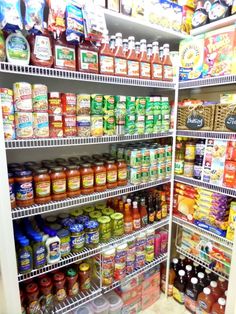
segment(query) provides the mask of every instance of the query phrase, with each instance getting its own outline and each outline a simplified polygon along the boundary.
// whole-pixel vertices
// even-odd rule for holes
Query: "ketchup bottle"
[[[99,55],[100,73],[103,74],[110,75],[114,75],[114,54],[109,44],[109,37],[106,35],[105,35],[102,40],[102,42]]]
[[[96,45],[89,41],[88,41],[83,40],[78,46],[77,53],[78,58],[77,67],[78,71],[82,72],[95,73],[99,73],[98,51],[98,47]]]
[[[153,42],[152,45],[152,54],[150,62],[151,64],[151,79],[154,80],[162,80],[163,73],[162,75],[162,73],[163,69],[161,60],[159,54],[159,43],[157,42]]]
[[[148,60],[147,51],[146,39],[142,39],[140,42],[140,59],[139,57],[140,65],[140,78],[146,79],[150,79],[151,74],[150,73],[150,61]]]
[[[127,62],[125,54],[123,50],[122,41],[122,35],[121,33],[117,33],[116,35],[115,50],[114,54],[115,68],[115,75],[118,76],[127,76]]]
[[[130,36],[128,39],[128,50],[127,59],[128,73],[128,77],[139,78],[139,70],[140,72],[139,65],[139,59],[138,55],[135,50],[135,38],[134,36]]]
[[[166,81],[173,81],[173,68],[171,60],[169,54],[169,44],[164,44],[163,47],[163,80]]]

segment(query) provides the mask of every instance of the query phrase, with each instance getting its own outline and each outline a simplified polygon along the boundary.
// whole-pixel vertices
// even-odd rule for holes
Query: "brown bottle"
[[[211,313],[211,310],[213,305],[215,301],[214,297],[212,296],[210,288],[207,287],[203,289],[203,293],[202,291],[198,296],[197,303],[197,313]]]
[[[201,293],[203,290],[207,285],[207,283],[205,279],[205,274],[203,272],[199,272],[197,275],[199,287],[201,287]]]
[[[194,276],[192,268],[192,266],[188,264],[187,266],[186,264],[185,270],[186,274],[186,278],[189,283],[191,279],[193,276]]]
[[[188,310],[192,313],[196,313],[197,301],[199,293],[200,293],[201,287],[200,288],[198,284],[198,280],[196,277],[192,277],[189,283],[187,284],[185,294],[185,302],[184,300],[185,308]]]
[[[211,293],[214,298],[215,298],[215,302],[217,301],[222,294],[222,291],[218,285],[216,281],[211,281],[210,284],[209,288],[211,289]]]
[[[140,78],[145,79],[150,79],[151,75],[150,70],[150,60],[148,59],[147,50],[146,39],[142,39],[140,42],[140,59],[139,57],[140,65]]]
[[[116,46],[114,54],[115,75],[118,76],[127,76],[127,63],[126,56],[123,50],[122,41],[122,34],[120,33],[116,33],[116,39],[115,46]]]
[[[173,289],[173,297],[178,303],[183,304],[184,304],[185,288],[186,284],[185,283],[185,271],[183,270],[179,270],[178,275],[175,279]]]
[[[84,41],[80,43],[77,50],[78,60],[77,68],[79,72],[98,73],[99,71],[98,52],[98,47],[90,41],[85,41],[84,39]]]

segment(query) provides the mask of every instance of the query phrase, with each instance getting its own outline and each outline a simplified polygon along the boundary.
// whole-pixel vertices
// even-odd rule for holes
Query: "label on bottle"
[[[194,296],[192,292],[193,291],[189,291],[186,293],[190,293],[193,295],[191,296],[185,295],[185,306],[190,312],[195,313],[196,311],[196,309],[197,301],[193,300]]]
[[[23,272],[27,272],[31,271],[32,259],[32,258],[31,254],[27,251],[21,251],[19,255],[18,260],[19,273]]]
[[[149,217],[149,223],[150,223],[154,222],[155,218],[155,212],[151,212],[153,213],[149,213],[148,219]]]
[[[96,51],[86,50],[80,49],[80,68],[83,70],[88,70],[89,73],[89,70],[96,71],[98,71],[98,54]]]
[[[133,224],[134,230],[137,230],[141,228],[141,222],[140,218],[138,219],[133,219]]]
[[[79,287],[78,282],[75,282],[71,288],[69,289],[68,290],[68,296],[71,297],[75,296],[77,295],[79,291]]]
[[[66,297],[66,292],[64,288],[57,290],[56,295],[57,300],[59,301],[63,301]]]
[[[173,80],[173,67],[169,65],[163,65],[163,79],[166,80]]]
[[[131,61],[129,59],[127,63],[128,65],[128,76],[132,76],[139,77],[139,62],[135,61]]]
[[[210,312],[206,311],[208,308],[208,306],[204,301],[200,300],[199,299],[196,310],[196,314],[207,314]]]
[[[70,242],[65,240],[63,243],[63,239],[61,239],[60,250],[62,256],[65,256],[69,254],[71,250]]]
[[[176,160],[175,163],[175,173],[180,175],[184,173],[184,160]]]
[[[116,58],[115,56],[115,74],[123,75],[127,75],[127,61],[126,59]]]
[[[131,233],[133,230],[133,223],[131,222],[124,222],[124,229],[126,234],[129,233]]]
[[[34,53],[38,59],[47,61],[48,59],[49,61],[52,55],[52,52],[51,47],[50,40],[48,37],[44,36],[36,35],[35,38],[34,49]]]
[[[90,231],[86,232],[85,239],[85,244],[88,245],[98,244],[99,242],[99,233],[96,229],[95,231]]]
[[[142,225],[143,227],[147,225],[148,223],[148,217],[146,214],[144,217],[143,215],[141,219],[142,221]]]
[[[153,78],[157,79],[162,80],[162,65],[160,64],[152,64],[153,73],[152,71]]]
[[[179,302],[179,303],[184,304],[184,292],[180,292],[174,285],[173,290],[173,298]]]
[[[52,188],[53,194],[58,194],[65,193],[66,191],[66,179],[55,179],[57,180],[52,180]]]
[[[10,200],[12,204],[15,203],[15,199],[14,186],[14,182],[12,185],[10,182],[9,187]]]
[[[58,241],[56,241],[54,242],[49,244],[49,248],[48,253],[50,262],[51,261],[55,261],[59,259],[60,257],[60,245]]]
[[[76,61],[75,54],[75,50],[74,48],[64,47],[66,46],[55,45],[55,65],[57,66],[64,67],[68,67],[75,70],[76,64],[75,59]]]
[[[106,183],[106,172],[98,172],[100,173],[96,173],[95,176],[95,185],[98,186],[104,186]]]
[[[107,171],[107,181],[108,183],[112,183],[117,182],[117,171],[115,170],[109,170],[111,171]]]
[[[41,307],[38,301],[33,301],[31,302],[30,303],[28,307],[27,312],[27,313],[31,314],[36,313],[40,313],[41,311],[40,307],[41,309]]]
[[[123,180],[127,180],[127,169],[125,168],[121,168],[123,169],[118,169],[118,180],[123,181]]]
[[[84,233],[79,234],[81,235],[75,236],[71,235],[71,246],[72,250],[79,250],[83,248],[84,247],[85,239]]]
[[[140,72],[141,70],[140,74],[141,73],[140,77],[143,77],[150,78],[150,63],[144,62],[140,62]]]
[[[89,290],[91,286],[91,284],[90,277],[89,277],[84,281],[80,282],[80,290],[85,291]]]
[[[46,263],[46,251],[45,246],[42,245],[38,247],[37,248],[34,253],[34,268],[38,268],[43,267]]]
[[[87,175],[83,175],[82,178],[82,187],[85,188],[90,188],[94,186],[94,178],[93,174],[89,174]]]
[[[32,182],[18,183],[16,181],[15,186],[16,196],[16,200],[22,201],[27,200],[32,200],[34,195],[33,194],[33,186]]]
[[[35,187],[36,197],[42,197],[49,196],[50,194],[50,181],[45,181],[41,182],[35,182]]]
[[[159,210],[156,210],[156,220],[160,221],[162,218],[162,213],[161,209],[157,209]]]
[[[100,72],[103,73],[108,73],[113,74],[114,72],[114,58],[109,56],[100,55]]]
[[[68,191],[76,191],[80,189],[80,176],[76,177],[69,177],[67,180],[68,187]]]

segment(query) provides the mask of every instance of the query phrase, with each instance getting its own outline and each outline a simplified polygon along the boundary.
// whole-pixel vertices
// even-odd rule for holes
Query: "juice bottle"
[[[182,139],[181,137],[177,137],[176,148],[175,166],[175,174],[179,175],[183,175],[184,171],[184,163],[185,151]]]
[[[205,269],[205,274],[207,285],[209,285],[211,281],[215,280],[214,274],[209,270],[207,269]]]
[[[124,207],[124,226],[125,234],[128,234],[132,232],[133,230],[133,218],[130,211],[129,204],[126,203]]]
[[[138,78],[139,78],[139,58],[135,50],[135,38],[134,36],[130,36],[129,38],[128,36],[128,52],[127,57],[128,75],[129,77]]]
[[[192,266],[188,264],[189,265],[186,265],[185,269],[187,281],[190,281],[193,276],[194,276],[192,268]]]
[[[225,298],[221,298],[223,297],[219,298],[217,302],[213,305],[212,309],[211,314],[224,314],[225,312],[225,308],[226,302]]]
[[[186,261],[186,257],[182,255],[180,255],[179,258],[179,269],[185,269]]]
[[[211,293],[215,299],[215,303],[222,294],[222,291],[218,285],[216,281],[211,281],[210,284],[209,288],[211,289]]]
[[[163,69],[161,60],[159,54],[159,43],[157,42],[153,42],[152,45],[152,55],[150,60],[151,68],[151,79],[154,80],[162,80],[162,73]]]
[[[195,278],[197,276],[198,272],[200,272],[199,264],[197,262],[193,262],[193,271]]]
[[[99,56],[100,72],[101,74],[114,75],[114,54],[109,44],[109,38],[108,36],[104,36],[102,40]]]
[[[95,73],[99,73],[98,51],[98,47],[96,45],[89,41],[82,41],[78,46],[77,52],[78,60],[77,67],[78,71],[83,72]]]
[[[122,200],[119,200],[118,207],[118,212],[122,213],[123,214],[124,209],[124,205]]]
[[[186,287],[184,305],[185,303],[185,308],[189,310],[192,313],[196,313],[197,301],[200,290],[198,284],[198,280],[196,277],[192,277],[190,283],[189,281]]]
[[[207,286],[205,278],[205,274],[203,272],[199,272],[197,275],[199,287],[201,287],[201,293],[206,286]]]
[[[163,47],[163,63],[162,61],[163,67],[163,80],[166,81],[173,81],[173,68],[171,60],[169,54],[169,44],[164,44]]]
[[[173,290],[173,297],[178,303],[183,304],[184,304],[185,286],[185,271],[183,270],[179,270],[178,275],[175,279],[174,281]]]
[[[122,41],[122,34],[120,33],[116,33],[115,49],[114,56],[114,63],[115,69],[114,67],[115,72],[114,72],[116,76],[127,76],[127,62],[125,54],[123,50]]]
[[[140,63],[140,78],[145,79],[150,79],[150,61],[148,60],[147,51],[146,39],[142,39],[140,42],[140,55],[139,59]]]
[[[211,289],[207,287],[203,289],[203,293],[202,291],[198,296],[197,302],[197,306],[196,313],[199,314],[210,314],[211,312],[212,307],[215,301],[215,300],[211,293]]]
[[[219,277],[217,282],[218,286],[222,291],[222,294],[226,291],[228,287],[228,283],[224,278],[220,277]]]
[[[138,230],[141,228],[141,219],[137,204],[137,202],[133,202],[133,228],[135,230],[133,231]]]
[[[148,216],[145,202],[145,198],[142,198],[140,204],[139,210],[141,218],[142,227],[145,227],[148,223]]]
[[[173,288],[174,282],[178,272],[178,260],[179,259],[175,258],[172,260],[171,267],[169,274],[169,279],[168,292],[168,296],[172,296],[173,294]]]

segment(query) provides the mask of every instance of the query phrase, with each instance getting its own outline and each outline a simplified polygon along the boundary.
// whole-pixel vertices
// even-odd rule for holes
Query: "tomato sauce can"
[[[77,101],[77,99],[76,94],[72,93],[63,93],[61,96],[62,106],[62,110],[63,114],[70,115],[76,115]]]
[[[35,84],[33,85],[32,86],[32,92],[33,110],[35,112],[48,112],[48,89],[46,85],[42,84]]]
[[[64,115],[62,116],[63,124],[63,133],[65,137],[75,137],[77,134],[77,128],[76,123],[77,125],[77,119],[75,114],[73,115]]]
[[[62,113],[62,108],[61,93],[57,92],[50,92],[48,95],[48,100],[49,106],[48,111],[50,115],[61,115]]]
[[[55,115],[49,115],[49,136],[52,138],[58,138],[63,137],[63,126],[62,115],[58,115],[54,114]]]

